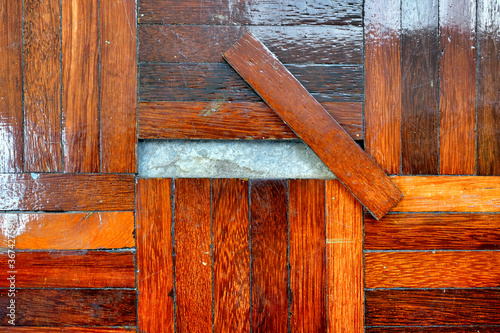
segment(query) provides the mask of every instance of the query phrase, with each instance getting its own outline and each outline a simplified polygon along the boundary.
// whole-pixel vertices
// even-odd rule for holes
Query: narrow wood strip
[[[252,180],[251,185],[251,250],[252,316],[251,323],[253,332],[288,332],[288,296],[287,247],[287,185],[285,180]]]
[[[364,325],[363,263],[363,218],[362,207],[340,182],[336,180],[326,180],[326,211],[327,265],[328,315],[328,332],[362,332]]]
[[[62,1],[62,50],[63,80],[63,122],[64,172],[99,172],[99,36],[98,32],[99,24],[99,9],[98,0],[79,0],[77,1]]]
[[[478,252],[458,251],[434,252],[391,252],[375,253],[371,252],[365,254],[365,288],[474,288],[497,287],[500,279],[500,252],[494,251],[482,251]]]
[[[114,289],[110,290],[98,289],[18,289],[15,295],[15,326],[77,326],[81,325],[88,326],[134,326],[136,322],[136,315],[135,302],[136,294],[135,290]],[[5,310],[10,304],[9,289],[0,289],[0,307]],[[8,323],[9,317],[5,315],[0,320],[0,326],[13,326]]]
[[[22,327],[17,327],[4,327],[2,332],[15,333],[26,332],[45,333],[50,332],[79,333],[117,333],[132,332],[136,332],[136,327],[111,328],[103,327],[105,328],[95,327],[63,327],[65,328],[57,327],[28,327],[30,326]]]
[[[110,287],[117,288],[135,288],[135,269],[134,256],[132,252],[76,251],[50,252],[18,252],[13,250],[0,253],[0,267],[3,272],[13,271],[9,266],[9,259],[15,258],[15,288],[106,288]],[[0,288],[9,288],[11,282],[6,279],[0,279]]]
[[[212,273],[211,242],[211,185],[209,179],[175,179],[175,254],[176,306],[176,325],[178,332],[211,332],[212,328]]]
[[[379,290],[375,291],[369,290],[365,291],[366,301],[366,326],[403,326],[455,325],[497,325],[500,319],[500,290],[496,289],[435,289],[431,290]]]
[[[366,250],[432,250],[436,249],[451,250],[495,250],[500,249],[500,214],[440,214],[388,214],[382,220],[377,221],[368,214],[365,214],[364,230],[365,234],[364,244]]]
[[[139,138],[144,139],[158,139],[162,138],[179,139],[298,139],[295,134],[268,105],[262,102],[218,102],[144,102],[139,104]],[[354,140],[363,140],[363,134],[362,103],[336,102],[323,102],[322,106],[332,115]]]
[[[134,198],[135,194],[134,183],[134,177],[130,175],[79,174],[2,174],[0,178],[0,210],[61,211],[93,211],[97,210],[106,211],[135,210]]]
[[[263,98],[300,138],[304,140],[322,160],[376,218],[381,218],[402,198],[402,194],[399,190],[384,173],[348,135],[340,126],[292,75],[266,47],[252,33],[246,33],[235,45],[224,54],[225,58],[238,72]],[[273,82],[282,82],[278,86]]]
[[[366,333],[375,333],[396,332],[400,332],[403,330],[408,333],[433,333],[437,332],[442,333],[496,333],[500,332],[500,327],[484,326],[470,326],[466,327],[448,326],[443,326],[423,327],[421,326],[419,327],[366,327],[365,330]]]
[[[475,40],[476,18],[476,2],[469,0],[440,0],[439,4],[440,20],[440,46],[442,53],[440,61],[440,174],[474,174],[476,169],[476,140],[475,136],[476,120],[475,104],[476,100],[476,59]]]
[[[60,25],[60,0],[48,0],[42,2],[38,0],[25,0],[24,5],[24,91],[24,170],[30,172],[54,172],[61,171],[62,165],[61,138],[61,67],[60,57],[61,51],[60,44],[61,40]]]
[[[139,179],[137,183],[137,199],[136,203],[137,221],[136,231],[137,243],[137,287],[139,295],[138,300],[138,330],[146,332],[174,332],[174,290],[172,226],[171,179]]]
[[[137,65],[136,4],[136,0],[100,0],[100,39],[101,63],[101,171],[115,173],[136,173],[136,157],[137,135],[136,115],[137,109]]]
[[[23,106],[22,83],[22,30],[22,2],[15,0],[3,1],[0,5],[0,30],[3,32],[0,36],[0,172],[21,172],[23,168]]]
[[[219,332],[227,332],[231,331],[244,332],[250,332],[250,253],[248,181],[235,179],[214,179],[212,192],[213,202],[212,214],[213,222],[213,257],[214,301],[214,331]]]
[[[325,211],[325,180],[289,180],[289,255],[291,303],[290,308],[290,326],[292,331],[309,332],[325,332],[327,319],[326,298],[326,234]]]
[[[366,0],[365,5],[365,86],[365,115],[366,137],[365,144],[366,150],[381,167],[386,172],[392,174],[399,174],[401,169],[401,45],[400,36],[401,14],[401,6],[400,2],[388,0]]]

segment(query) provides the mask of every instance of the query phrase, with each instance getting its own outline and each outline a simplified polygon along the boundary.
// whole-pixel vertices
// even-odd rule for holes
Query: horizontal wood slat
[[[63,329],[59,327],[31,327],[28,326],[24,327],[2,327],[3,332],[12,333],[23,333],[27,332],[38,333],[65,332],[63,333],[115,333],[136,332],[136,327],[130,327],[128,328],[124,327],[120,328],[102,327],[65,327]]]
[[[385,333],[398,332],[398,333],[403,331],[407,333],[496,333],[500,332],[500,327],[498,326],[495,327],[491,326],[470,326],[466,327],[460,326],[444,326],[422,327],[423,326],[413,327],[406,326],[404,327],[366,327],[365,330],[366,333]]]

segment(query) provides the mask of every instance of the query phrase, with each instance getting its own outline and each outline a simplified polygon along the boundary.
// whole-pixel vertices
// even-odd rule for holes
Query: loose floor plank
[[[263,102],[144,102],[139,104],[139,137],[143,139],[159,139],[164,138],[175,139],[298,139],[294,132],[280,119],[278,115]],[[363,140],[363,135],[362,103],[337,102],[333,103],[324,101],[323,106],[339,123],[354,140]]]
[[[365,115],[366,137],[365,143],[366,151],[385,172],[392,174],[399,174],[401,169],[401,57],[400,27],[401,23],[401,5],[399,1],[383,0],[366,0],[365,5],[365,94]]]
[[[139,179],[137,185],[137,225],[136,229],[137,245],[137,287],[139,295],[138,300],[138,327],[140,331],[149,332],[174,332],[174,302],[173,298],[174,290],[172,226],[171,179]]]
[[[175,274],[176,314],[176,327],[179,332],[210,332],[212,328],[212,273],[211,242],[211,185],[209,179],[175,179]]]
[[[288,289],[287,254],[287,185],[285,180],[252,180],[251,185],[251,249],[252,315],[251,324],[253,332],[288,332]]]
[[[326,298],[325,292],[326,288],[326,234],[325,211],[325,180],[289,180],[289,255],[291,303],[290,308],[290,325],[293,332],[325,332],[327,319]]]
[[[219,332],[227,332],[231,331],[244,332],[250,332],[250,253],[248,181],[235,179],[214,179],[212,192],[213,202],[212,216],[213,222],[213,257],[214,301],[214,331]]]
[[[134,210],[135,205],[134,200],[135,193],[134,184],[134,177],[130,175],[79,174],[2,174],[0,178],[0,210],[59,211],[109,211]]]
[[[322,160],[377,219],[382,218],[402,197],[401,192],[382,171],[326,111],[290,73],[266,47],[252,33],[246,33],[235,45],[224,54],[225,58],[238,72],[262,97],[299,137],[305,141]],[[281,81],[280,85],[272,84]]]
[[[24,5],[24,48],[23,52],[24,64],[24,170],[30,172],[56,172],[62,170],[61,129],[61,63],[60,58],[61,50],[60,45],[61,41],[60,24],[60,0],[49,0],[45,1],[33,0],[25,0]]]
[[[362,207],[340,182],[336,180],[326,180],[326,213],[327,261],[328,319],[328,332],[362,332],[364,324],[363,263],[363,240]]]

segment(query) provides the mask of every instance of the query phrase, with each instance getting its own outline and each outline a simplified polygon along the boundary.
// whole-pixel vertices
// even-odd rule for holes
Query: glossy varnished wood
[[[472,333],[496,333],[500,332],[500,327],[496,326],[469,326],[465,327],[455,326],[435,326],[427,327],[423,326],[413,327],[405,326],[407,327],[366,327],[365,330],[366,333],[377,333],[396,332],[400,332],[403,330],[407,333]]]

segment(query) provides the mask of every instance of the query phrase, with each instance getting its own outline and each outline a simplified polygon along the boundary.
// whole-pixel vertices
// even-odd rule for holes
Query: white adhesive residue
[[[3,235],[7,238],[14,238],[26,232],[26,227],[27,219],[19,219],[18,214],[4,214],[2,219],[0,223],[0,228]]]

